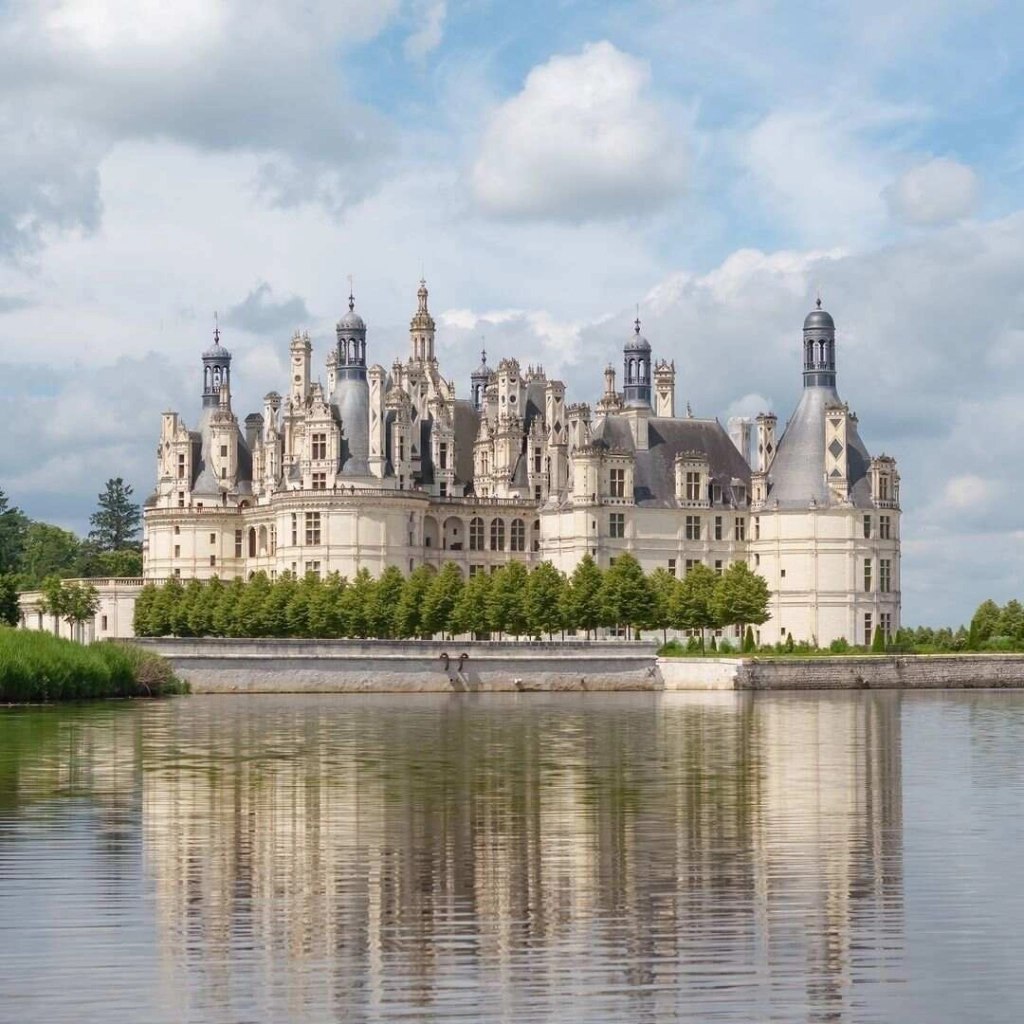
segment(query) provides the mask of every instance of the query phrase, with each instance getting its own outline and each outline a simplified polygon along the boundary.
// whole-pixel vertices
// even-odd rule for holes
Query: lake
[[[19,1024],[63,1022],[233,1024],[286,1021],[531,1022],[907,1022],[1024,1020],[1024,692],[783,694],[577,694],[215,697],[0,711],[0,1020]]]

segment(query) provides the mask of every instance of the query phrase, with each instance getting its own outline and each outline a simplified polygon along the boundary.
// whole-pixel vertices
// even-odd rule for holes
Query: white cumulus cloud
[[[977,176],[972,168],[950,158],[937,158],[909,170],[899,177],[884,193],[893,216],[906,223],[920,225],[932,225],[953,222],[969,215],[977,203],[979,188]]]
[[[485,130],[480,152],[472,170],[472,188],[479,205],[487,212],[501,216],[579,221],[640,213],[661,206],[683,189],[685,162],[681,139],[650,92],[651,73],[646,63],[605,41],[585,46],[580,54],[555,56],[529,73],[522,91],[497,108]]]

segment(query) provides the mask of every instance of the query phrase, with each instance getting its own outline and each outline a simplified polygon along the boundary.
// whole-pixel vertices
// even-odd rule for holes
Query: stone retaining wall
[[[957,655],[913,655],[778,659],[744,659],[739,663],[734,688],[746,690],[878,689],[981,688],[1024,688],[1024,654],[961,654]]]
[[[299,640],[181,639],[168,638],[133,641],[166,657],[196,693],[227,692],[490,692],[544,690],[661,690],[654,643],[591,642],[587,643]]]

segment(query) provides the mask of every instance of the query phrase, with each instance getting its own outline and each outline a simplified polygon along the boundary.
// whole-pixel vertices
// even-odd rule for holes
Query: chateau
[[[632,552],[648,572],[660,566],[680,576],[698,561],[718,571],[740,558],[765,577],[772,591],[771,616],[759,639],[869,642],[876,625],[890,633],[898,627],[900,606],[899,479],[894,458],[870,456],[858,435],[858,420],[836,391],[836,333],[833,318],[818,305],[804,320],[800,351],[804,387],[795,411],[782,430],[772,412],[723,426],[716,420],[676,415],[674,363],[655,359],[638,321],[623,346],[621,391],[612,365],[605,370],[604,392],[594,405],[569,402],[564,383],[508,357],[492,368],[484,355],[468,383],[468,399],[440,372],[426,284],[421,281],[410,327],[410,353],[387,368],[370,360],[373,346],[351,295],[325,363],[326,384],[317,380],[309,335],[296,332],[290,343],[290,377],[286,391],[266,394],[262,411],[239,420],[232,406],[232,357],[215,330],[213,345],[202,354],[202,408],[192,428],[175,411],[163,414],[157,457],[157,486],[144,508],[144,574],[149,579],[318,573],[352,575],[363,566],[376,575],[392,564],[407,573],[420,565],[456,562],[467,576],[517,558],[531,565],[547,560],[568,573],[588,551],[605,568],[621,552]]]

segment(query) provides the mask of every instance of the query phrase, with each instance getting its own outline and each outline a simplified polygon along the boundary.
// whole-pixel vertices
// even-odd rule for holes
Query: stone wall
[[[735,685],[738,690],[784,690],[902,688],[913,689],[944,688],[1024,688],[1024,654],[964,654],[960,655],[917,655],[782,659],[744,659],[739,665]]]
[[[547,690],[661,690],[654,644],[613,642],[573,643],[403,641],[165,639],[133,641],[170,659],[177,672],[191,684],[194,692],[487,692]]]
[[[684,658],[658,658],[658,668],[664,689],[668,691],[685,690],[736,690],[736,679],[745,662],[738,658],[686,657]]]

